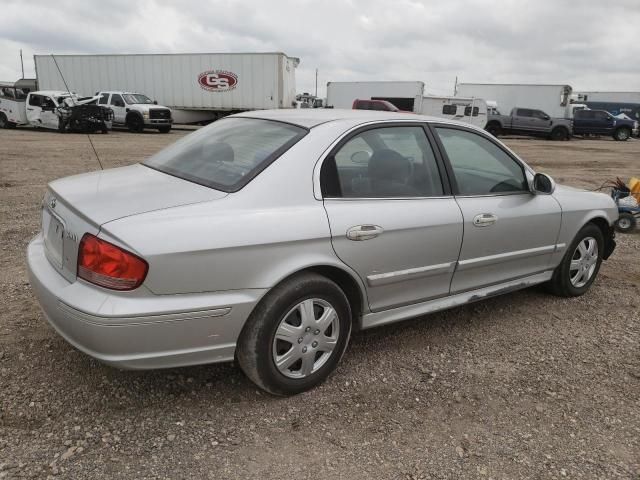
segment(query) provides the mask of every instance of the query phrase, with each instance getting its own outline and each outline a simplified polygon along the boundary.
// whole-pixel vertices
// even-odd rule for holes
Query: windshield
[[[153,104],[153,101],[149,99],[146,95],[140,94],[123,94],[124,99],[127,104]]]
[[[186,180],[227,192],[236,192],[304,136],[308,132],[304,128],[276,121],[245,118],[227,118],[215,122],[185,137],[146,160],[143,165]]]

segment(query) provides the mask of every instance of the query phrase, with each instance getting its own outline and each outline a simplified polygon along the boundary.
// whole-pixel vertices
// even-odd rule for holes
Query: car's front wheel
[[[579,231],[574,240],[567,250],[561,263],[555,270],[552,278],[548,284],[549,290],[556,295],[567,297],[579,296],[585,293],[594,281],[601,265],[604,248],[604,237],[602,231],[595,224],[588,224]]]
[[[237,361],[247,377],[264,390],[277,395],[290,395],[300,393],[312,388],[325,380],[338,364],[348,344],[352,326],[350,305],[344,293],[333,281],[314,273],[304,273],[286,280],[269,292],[252,313],[241,333],[236,352]]]

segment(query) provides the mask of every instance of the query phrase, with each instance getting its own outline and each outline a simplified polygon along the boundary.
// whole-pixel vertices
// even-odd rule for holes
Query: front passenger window
[[[464,130],[439,127],[436,130],[452,167],[460,195],[492,195],[509,193],[528,192],[528,185],[523,167],[504,151],[490,140],[478,134]]]

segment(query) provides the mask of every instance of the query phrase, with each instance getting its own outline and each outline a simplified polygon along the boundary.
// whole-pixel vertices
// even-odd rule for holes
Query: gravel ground
[[[0,478],[144,479],[149,478],[247,478],[540,479],[545,478],[640,479],[640,234],[618,236],[618,247],[589,293],[578,299],[555,299],[537,287],[400,324],[355,334],[339,370],[320,388],[292,398],[275,398],[258,391],[233,364],[147,372],[121,371],[102,365],[70,347],[46,324],[27,282],[24,251],[29,238],[39,230],[39,204],[48,180],[98,168],[86,136],[17,129],[0,131],[0,376]],[[576,140],[567,143],[512,138],[506,142],[535,167],[568,184],[593,188],[610,177],[640,175],[640,141]],[[139,161],[186,133],[173,131],[170,135],[117,132],[92,138],[106,168]]]

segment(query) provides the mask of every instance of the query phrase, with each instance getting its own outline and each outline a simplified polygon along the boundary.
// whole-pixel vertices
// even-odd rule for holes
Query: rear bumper
[[[154,295],[142,287],[131,292],[112,292],[81,281],[69,282],[52,266],[45,256],[42,235],[38,235],[29,244],[27,254],[30,283],[48,322],[62,337],[79,350],[107,364],[126,369],[151,369],[230,361],[234,358],[236,341],[248,316],[265,291],[260,289],[177,295]]]

